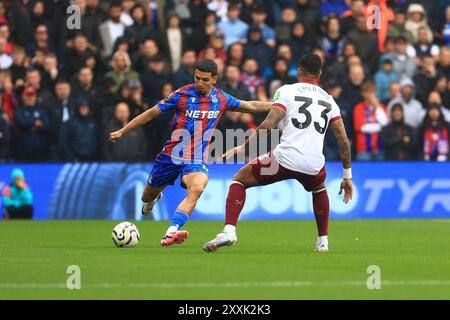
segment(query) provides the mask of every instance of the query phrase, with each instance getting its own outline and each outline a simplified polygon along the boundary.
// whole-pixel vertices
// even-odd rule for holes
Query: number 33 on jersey
[[[280,143],[274,151],[274,155],[281,164],[289,169],[302,172],[313,175],[317,174],[325,164],[325,160],[323,154],[323,147],[325,132],[331,123],[341,119],[340,110],[332,96],[315,84],[313,83],[301,82],[295,84],[282,86],[274,95],[273,106],[283,109],[286,113],[282,124],[283,130]]]

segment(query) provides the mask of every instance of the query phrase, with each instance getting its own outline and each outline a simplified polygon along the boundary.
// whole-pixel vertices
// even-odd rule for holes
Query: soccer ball
[[[139,241],[140,237],[139,232],[137,228],[133,223],[127,222],[122,222],[114,227],[112,233],[112,237],[114,244],[118,247],[133,247],[137,245]]]

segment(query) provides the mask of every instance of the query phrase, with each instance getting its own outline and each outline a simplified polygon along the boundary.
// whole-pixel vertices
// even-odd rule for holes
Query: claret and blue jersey
[[[194,84],[182,87],[174,92],[166,99],[160,101],[156,106],[163,112],[175,110],[174,116],[171,122],[171,134],[169,138],[166,142],[160,155],[155,159],[153,169],[148,181],[151,186],[158,187],[169,184],[173,184],[174,180],[181,174],[183,175],[193,172],[203,172],[208,175],[208,169],[206,163],[207,149],[212,137],[213,132],[219,121],[224,111],[237,109],[240,104],[239,100],[217,88],[213,87],[208,95],[202,96],[197,92]]]

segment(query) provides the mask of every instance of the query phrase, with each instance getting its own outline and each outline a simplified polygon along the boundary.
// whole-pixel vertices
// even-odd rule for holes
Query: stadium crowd
[[[165,1],[145,0],[100,1],[96,0],[2,0],[0,7],[0,161],[144,161],[153,159],[167,137],[171,115],[167,114],[148,125],[132,132],[115,144],[108,143],[107,133],[118,129],[179,87],[193,82],[194,65],[201,59],[212,59],[217,63],[220,79],[217,86],[239,99],[269,101],[279,87],[296,81],[296,60],[305,53],[314,52],[322,58],[325,65],[320,85],[332,95],[341,109],[356,159],[361,161],[406,160],[447,161],[449,156],[450,88],[450,0],[267,0],[169,0]],[[217,128],[221,130],[228,128],[255,129],[264,118],[228,111]],[[326,138],[325,154],[328,160],[339,160],[337,143],[329,132]],[[71,13],[65,10],[71,3],[79,7],[81,15],[79,30]],[[368,9],[377,4],[380,14],[374,17]],[[378,28],[368,28],[371,18]]]

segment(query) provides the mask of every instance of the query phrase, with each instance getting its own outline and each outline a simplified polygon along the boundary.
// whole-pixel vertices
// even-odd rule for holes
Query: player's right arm
[[[163,99],[153,107],[139,115],[129,122],[126,126],[119,130],[109,134],[109,139],[111,142],[115,142],[125,134],[129,131],[139,127],[151,121],[159,116],[164,112],[172,110],[177,109],[181,98],[183,94],[183,89],[179,89],[169,95],[169,97]]]
[[[157,106],[155,106],[148,110],[147,110],[136,117],[132,120],[125,126],[119,130],[116,131],[109,134],[109,139],[111,142],[115,142],[125,134],[129,131],[134,129],[140,127],[156,118],[162,114],[164,112]]]
[[[352,181],[351,164],[351,150],[350,145],[345,129],[344,123],[342,119],[340,119],[331,123],[331,127],[334,135],[338,143],[340,158],[341,158],[344,170],[344,177],[341,183],[339,194],[341,194],[344,190],[344,203],[348,203],[348,201],[352,199],[353,191]]]

